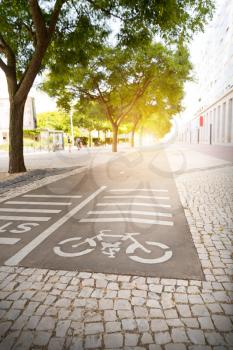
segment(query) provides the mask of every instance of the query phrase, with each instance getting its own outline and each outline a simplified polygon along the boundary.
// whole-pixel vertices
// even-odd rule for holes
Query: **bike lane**
[[[203,278],[201,267],[197,254],[172,176],[165,176],[165,169],[169,168],[165,157],[162,153],[163,170],[154,172],[153,162],[148,163],[148,159],[153,155],[148,152],[140,161],[135,162],[135,157],[120,157],[107,166],[100,166],[95,168],[95,172],[86,173],[81,182],[73,178],[74,187],[79,189],[82,199],[49,227],[37,231],[36,237],[4,263],[11,266],[20,265],[31,267],[102,272],[173,278],[188,278],[199,279]],[[67,185],[71,184],[73,179],[67,179]]]

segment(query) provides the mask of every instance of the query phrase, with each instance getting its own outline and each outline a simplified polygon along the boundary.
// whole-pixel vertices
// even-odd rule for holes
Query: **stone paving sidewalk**
[[[133,276],[113,275],[81,272],[74,272],[8,267],[4,266],[0,267],[0,350],[15,349],[47,349],[51,350],[68,349],[117,349],[182,350],[233,349],[233,285],[232,278],[233,272],[232,249],[233,209],[233,166],[220,169],[196,171],[187,173],[176,178],[176,182],[190,227],[192,235],[202,266],[206,281],[151,278]]]

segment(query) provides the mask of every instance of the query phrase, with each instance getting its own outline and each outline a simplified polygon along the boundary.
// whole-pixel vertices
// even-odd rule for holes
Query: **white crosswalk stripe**
[[[48,221],[52,218],[50,217],[46,217],[38,216],[40,217],[23,216],[4,216],[0,215],[0,220],[17,221],[32,221],[30,222],[39,221]]]
[[[131,218],[127,217],[121,218],[112,217],[110,218],[93,218],[81,219],[80,222],[120,222],[140,223],[145,224],[151,224],[151,225],[155,224],[160,225],[173,226],[173,222],[171,221],[153,220],[137,218]]]
[[[98,206],[141,206],[152,207],[169,208],[172,206],[168,204],[167,204],[155,203],[157,204],[153,203],[135,202],[114,202],[109,203],[105,202],[106,203],[102,202],[96,204]]]
[[[17,243],[17,242],[21,240],[20,238],[12,238],[4,237],[0,237],[0,245],[13,245]]]
[[[57,206],[61,206],[70,205],[73,203],[69,202],[35,202],[19,201],[8,201],[6,202],[5,203],[5,204],[9,204],[26,205],[44,205],[47,206],[45,205],[53,206],[51,205]]]
[[[102,214],[106,215],[119,214],[135,214],[149,216],[155,216],[168,217],[172,217],[172,214],[168,213],[159,212],[147,211],[125,210],[112,210],[106,211],[102,210],[104,211],[89,211],[88,213],[89,215],[94,214]]]
[[[149,199],[158,199],[167,200],[171,199],[169,197],[159,196],[151,196],[135,195],[117,195],[113,196],[104,196],[104,198],[111,199],[115,198],[119,199],[128,198],[132,198]]]
[[[103,210],[93,210],[88,212],[86,217],[81,219],[80,222],[97,222],[101,223],[114,222],[123,222],[138,223],[154,225],[174,226],[173,220],[163,220],[163,218],[171,218],[174,216],[169,212],[158,211],[153,211],[153,208],[170,209],[172,205],[163,203],[163,200],[170,200],[170,196],[158,196],[154,194],[159,192],[168,193],[168,190],[164,189],[144,189],[146,188],[135,189],[129,188],[131,189],[112,189],[107,192],[116,193],[116,194],[108,195],[103,195],[103,202],[98,202],[95,207],[103,207]],[[145,207],[152,210],[143,210]],[[113,207],[113,209],[108,210],[109,207]],[[130,194],[126,194],[125,192],[131,192]],[[111,202],[106,201],[111,198]],[[144,194],[138,194],[140,191]],[[136,201],[142,199],[142,202]],[[137,205],[138,209],[134,210]],[[159,199],[159,203],[155,202]],[[117,200],[122,199],[122,202]],[[132,194],[134,191],[136,194]],[[133,202],[130,202],[131,198]],[[94,214],[97,217],[93,217]]]
[[[111,192],[135,192],[139,191],[146,192],[166,192],[167,194],[168,190],[164,189],[148,189],[142,188],[138,189],[140,188],[132,189],[132,188],[130,189],[112,189],[108,191]]]
[[[35,209],[19,208],[0,208],[0,212],[13,212],[17,213],[17,212],[21,213],[25,212],[30,213],[55,213],[53,214],[59,213],[62,211],[58,209]]]
[[[28,195],[23,195],[23,197],[32,198],[80,198],[83,196],[79,195],[37,195],[30,194]]]

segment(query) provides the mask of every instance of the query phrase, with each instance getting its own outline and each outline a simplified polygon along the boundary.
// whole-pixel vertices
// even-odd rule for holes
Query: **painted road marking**
[[[81,219],[80,222],[120,222],[140,223],[145,224],[151,224],[173,226],[174,224],[173,222],[167,221],[154,220],[135,218],[131,218],[125,217],[127,218],[99,218]]]
[[[70,205],[73,204],[69,202],[65,203],[59,202],[61,203],[57,202],[34,202],[18,201],[8,201],[4,203],[7,204],[11,204],[28,205],[56,205],[61,206],[66,205]]]
[[[0,212],[19,212],[23,213],[21,212],[34,213],[60,213],[61,211],[62,210],[50,209],[23,209],[19,208],[21,209],[15,208],[0,208]]]
[[[162,204],[146,203],[136,202],[120,203],[117,202],[113,203],[98,203],[95,205],[100,206],[116,206],[125,205],[130,206],[134,205],[139,206],[158,207],[163,208],[171,208],[171,205],[167,204]]]
[[[88,197],[71,210],[62,217],[56,222],[49,227],[40,234],[29,243],[13,256],[6,261],[4,265],[14,266],[18,264],[29,254],[47,238],[55,231],[72,217],[97,196],[103,191],[106,189],[106,186],[102,186]]]
[[[23,195],[22,197],[38,198],[80,198],[83,196],[79,195],[32,195],[28,194],[30,195]]]
[[[20,242],[20,238],[12,238],[4,237],[0,237],[0,245],[12,245],[18,242],[19,240]]]
[[[151,196],[135,195],[115,195],[111,196],[111,195],[109,196],[104,196],[104,198],[108,198],[111,199],[116,198],[120,199],[121,197],[121,199],[126,198],[133,198],[150,199],[157,199],[168,200],[171,198],[169,197],[165,197]]]
[[[107,211],[89,211],[88,214],[135,214],[151,216],[157,216],[170,217],[174,216],[172,214],[168,213],[157,212],[147,211],[124,210],[118,210],[120,211],[114,210],[111,210]]]
[[[153,192],[166,192],[167,194],[168,190],[164,189],[111,189],[113,190],[109,190],[109,192],[133,192],[131,191],[135,192],[138,191]]]
[[[2,216],[1,214],[0,219],[1,220],[18,221],[48,221],[52,218],[50,217],[38,217],[22,216]]]

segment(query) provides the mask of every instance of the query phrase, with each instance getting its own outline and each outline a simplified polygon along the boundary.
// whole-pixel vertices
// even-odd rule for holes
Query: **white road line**
[[[83,196],[79,195],[32,195],[28,194],[30,195],[23,195],[22,197],[38,198],[80,198]]]
[[[137,206],[141,206],[154,207],[167,208],[171,208],[171,205],[165,204],[146,203],[134,202],[122,203],[117,202],[113,203],[98,203],[95,205],[100,206],[133,206],[131,205]]]
[[[18,201],[9,201],[5,202],[5,204],[9,204],[26,205],[53,205],[57,206],[55,205],[61,206],[70,205],[73,203],[67,202],[68,203],[62,202],[34,202]]]
[[[133,198],[150,199],[156,199],[169,200],[170,198],[171,197],[167,197],[159,196],[161,197],[155,196],[151,196],[135,195],[115,195],[111,196],[111,195],[109,196],[104,196],[104,198],[112,199],[115,198],[121,199],[126,198]]]
[[[48,221],[52,218],[50,217],[38,217],[22,216],[4,216],[0,215],[0,220],[18,221],[25,221],[29,222],[36,221]]]
[[[137,189],[114,189],[107,191],[110,192],[134,192],[138,191],[153,192],[166,192],[167,194],[168,190],[164,189],[141,189],[135,188]]]
[[[47,238],[55,231],[72,217],[91,201],[101,192],[105,190],[106,186],[103,186],[97,190],[71,210],[62,217],[56,222],[45,230],[40,234],[24,247],[17,253],[6,261],[5,264],[6,265],[10,266],[14,266],[18,264],[29,254]]]
[[[61,211],[62,210],[50,209],[28,209],[24,208],[26,209],[10,208],[0,208],[0,212],[18,212],[23,213],[21,212],[34,213],[60,213]]]
[[[169,213],[155,212],[150,211],[146,211],[124,210],[110,210],[108,211],[90,211],[89,210],[88,215],[95,214],[108,214],[106,215],[112,214],[134,214],[150,216],[157,216],[168,217],[172,217],[173,215]]]
[[[4,237],[0,237],[0,245],[12,245],[18,242],[19,240],[20,242],[20,238],[12,238]]]
[[[147,219],[133,218],[98,218],[92,219],[86,218],[88,219],[81,219],[80,222],[102,222],[100,223],[109,222],[127,222],[134,223],[151,224],[164,225],[169,226],[173,226],[174,224],[173,222],[169,221],[151,220]]]

